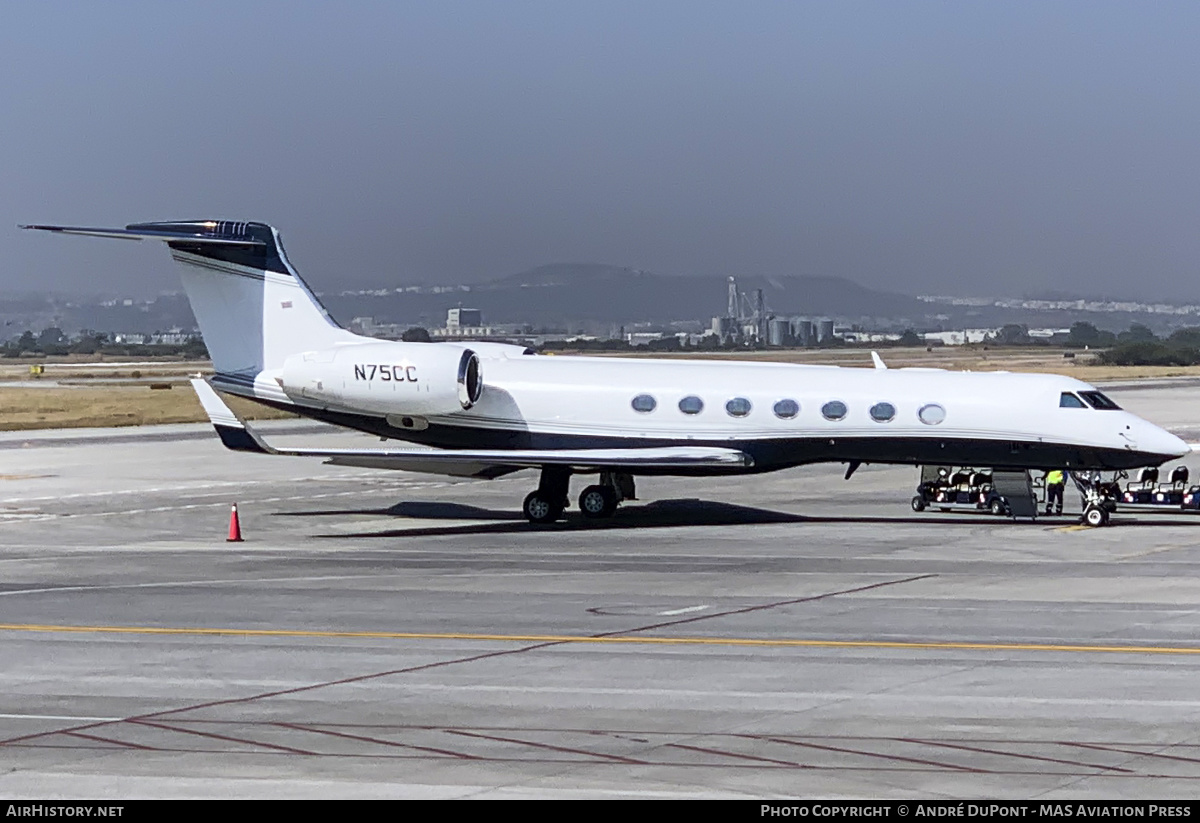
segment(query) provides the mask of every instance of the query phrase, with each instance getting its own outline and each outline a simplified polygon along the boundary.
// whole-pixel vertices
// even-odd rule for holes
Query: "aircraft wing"
[[[321,457],[336,465],[433,473],[456,476],[493,478],[519,469],[561,465],[582,472],[615,469],[677,469],[698,467],[740,469],[754,465],[750,455],[735,449],[696,446],[607,449],[520,450],[450,450],[426,448],[361,449],[279,448],[271,446],[226,404],[206,380],[194,377],[191,381],[205,411],[225,446],[233,450],[277,455]]]

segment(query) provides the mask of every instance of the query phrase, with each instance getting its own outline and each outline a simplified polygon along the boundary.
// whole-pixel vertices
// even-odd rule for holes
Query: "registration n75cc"
[[[397,381],[418,382],[415,365],[361,364],[354,364],[354,375],[356,380],[366,380]]]

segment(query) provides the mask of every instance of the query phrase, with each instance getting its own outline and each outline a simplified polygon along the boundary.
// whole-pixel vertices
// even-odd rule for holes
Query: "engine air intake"
[[[472,350],[463,350],[458,369],[458,398],[463,409],[469,409],[479,400],[482,390],[481,368],[478,355]]]

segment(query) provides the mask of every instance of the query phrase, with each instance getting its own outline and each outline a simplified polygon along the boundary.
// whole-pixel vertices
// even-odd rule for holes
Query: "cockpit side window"
[[[1071,392],[1063,392],[1060,397],[1060,408],[1085,408],[1087,407],[1081,399]]]
[[[1097,391],[1085,391],[1078,394],[1091,406],[1095,409],[1100,410],[1120,410],[1121,407],[1101,392]]]

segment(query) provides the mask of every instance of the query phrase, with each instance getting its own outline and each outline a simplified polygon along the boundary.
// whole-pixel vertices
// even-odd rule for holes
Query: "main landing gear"
[[[542,472],[538,488],[526,497],[523,504],[523,514],[532,523],[546,524],[554,522],[561,518],[564,510],[568,506],[570,471],[565,469],[545,467]],[[631,474],[619,472],[601,472],[599,483],[587,486],[581,493],[578,499],[579,509],[586,518],[595,519],[611,517],[621,502],[628,499],[636,499],[634,480]]]

